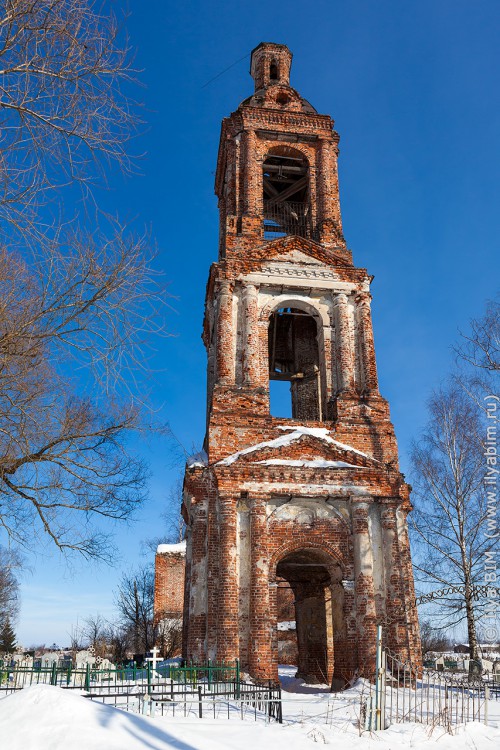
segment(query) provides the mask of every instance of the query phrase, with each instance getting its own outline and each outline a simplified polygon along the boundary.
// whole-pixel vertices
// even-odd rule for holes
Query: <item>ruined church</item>
[[[278,602],[281,590],[291,596],[296,624],[299,677],[341,688],[354,674],[374,672],[376,625],[382,624],[386,646],[403,657],[419,663],[419,636],[407,524],[410,489],[399,470],[397,444],[387,402],[379,392],[370,305],[370,274],[355,266],[343,236],[337,166],[339,137],[329,115],[322,115],[290,85],[291,51],[282,44],[260,43],[251,54],[251,74],[256,88],[222,124],[215,183],[220,213],[219,260],[211,265],[207,287],[203,334],[208,360],[205,452],[187,463],[182,511],[187,525],[184,604],[183,655],[197,662],[240,660],[241,668],[254,677],[276,680],[278,664]],[[271,411],[269,393],[284,387],[290,404],[283,418]]]

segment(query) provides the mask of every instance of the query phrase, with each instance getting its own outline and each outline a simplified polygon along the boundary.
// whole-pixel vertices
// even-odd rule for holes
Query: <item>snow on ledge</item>
[[[296,622],[295,620],[291,620],[289,621],[281,621],[277,623],[277,630],[280,631],[292,631],[296,630]]]
[[[207,454],[204,449],[192,455],[187,458],[187,467],[190,468],[200,467],[205,468],[208,464],[208,458]]]
[[[296,426],[278,426],[279,429],[290,433],[269,441],[262,442],[237,452],[219,461],[219,465],[227,466],[232,464],[242,456],[267,448],[280,448],[300,439],[304,436],[311,436],[324,441],[324,442],[373,460],[370,456],[352,447],[339,442],[330,437],[328,428],[312,428],[300,425]]]
[[[319,468],[343,468],[362,469],[365,467],[361,467],[342,461],[331,461],[319,458],[308,460],[270,459],[257,462],[258,464],[272,466],[285,466]]]
[[[186,554],[186,540],[175,544],[159,544],[157,548],[157,554]]]

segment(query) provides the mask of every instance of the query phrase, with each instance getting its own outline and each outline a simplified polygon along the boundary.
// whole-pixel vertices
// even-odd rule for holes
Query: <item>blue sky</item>
[[[402,468],[406,470],[409,445],[425,421],[425,402],[431,390],[445,378],[453,363],[451,347],[471,317],[477,317],[498,286],[499,254],[500,159],[499,46],[500,7],[497,2],[356,0],[301,3],[167,2],[130,0],[129,32],[144,87],[134,93],[144,102],[145,131],[133,146],[141,156],[139,175],[127,178],[111,173],[109,191],[99,193],[100,205],[141,226],[150,227],[159,247],[158,265],[163,271],[173,298],[168,324],[174,337],[159,342],[153,386],[154,403],[187,450],[203,440],[205,399],[205,353],[200,339],[207,271],[217,252],[217,204],[213,189],[220,121],[252,92],[253,82],[249,75],[249,52],[261,41],[285,42],[293,52],[292,85],[322,113],[332,114],[341,137],[340,172],[341,201],[346,239],[357,263],[373,273],[373,316],[381,391],[388,398],[400,445]],[[154,438],[135,447],[152,465],[151,498],[132,525],[117,530],[116,541],[121,559],[114,570],[74,563],[70,569],[57,554],[37,553],[22,584],[23,607],[17,633],[22,642],[66,643],[72,626],[89,614],[113,615],[113,590],[123,568],[129,569],[141,560],[140,540],[159,533],[160,515],[176,473],[170,445]],[[203,85],[237,60],[241,60],[209,85]]]

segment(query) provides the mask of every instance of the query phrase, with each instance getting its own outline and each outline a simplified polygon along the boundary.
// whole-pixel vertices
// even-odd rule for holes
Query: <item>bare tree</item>
[[[182,647],[182,618],[177,618],[167,617],[159,620],[157,625],[155,642],[159,649],[160,653],[164,659],[169,659],[181,655]]]
[[[19,609],[19,585],[17,575],[20,565],[19,557],[15,553],[10,550],[0,547],[0,627],[4,624],[6,620],[15,621],[17,617]]]
[[[488,534],[488,507],[484,484],[485,468],[483,453],[483,429],[480,410],[461,387],[453,384],[435,393],[429,403],[429,421],[421,439],[413,445],[412,455],[415,509],[412,515],[412,534],[416,547],[415,564],[417,580],[434,583],[439,590],[455,585],[460,592],[447,594],[439,600],[441,623],[453,625],[466,620],[472,659],[478,656],[477,619],[482,607],[481,601],[477,599],[477,586],[484,584],[484,564],[498,548],[499,539]]]
[[[130,654],[131,639],[130,638],[130,628],[108,623],[107,633],[107,637],[110,655],[111,660],[116,664],[124,663]]]
[[[82,632],[82,636],[87,647],[92,647],[96,655],[103,658],[108,656],[110,648],[108,634],[109,626],[106,620],[100,614],[88,616],[84,621]]]
[[[138,380],[119,381],[124,373],[130,373],[142,344],[157,299],[155,290],[150,290],[150,270],[139,242],[124,244],[120,236],[100,254],[87,247],[74,248],[67,256],[54,252],[50,270],[26,265],[11,254],[0,254],[0,523],[13,539],[27,546],[43,532],[60,548],[77,550],[88,556],[105,556],[109,552],[105,537],[92,527],[91,517],[127,518],[144,499],[144,485],[147,473],[141,461],[127,452],[127,434],[144,426],[139,398],[133,398]]]
[[[85,189],[101,176],[106,162],[115,161],[127,170],[132,166],[125,147],[138,124],[126,85],[133,77],[131,56],[121,23],[91,0],[2,0],[0,7],[0,126],[2,135],[0,143],[0,220],[5,236],[19,231],[24,241],[29,237],[36,242],[48,232],[51,215],[59,228],[60,188],[78,183]],[[45,222],[38,223],[42,208]]]
[[[184,541],[186,530],[186,525],[183,517],[181,513],[183,489],[183,477],[178,477],[177,481],[170,489],[168,493],[166,507],[162,514],[162,519],[165,525],[165,535],[163,541],[166,543],[171,543],[175,544]]]
[[[467,334],[461,332],[461,343],[454,348],[457,355],[458,372],[455,377],[457,381],[486,416],[491,429],[497,434],[500,421],[500,408],[498,408],[498,398],[500,370],[500,298],[487,302],[485,314],[480,318],[471,320],[470,329]]]
[[[443,633],[441,629],[433,627],[429,621],[424,620],[420,624],[420,632],[422,656],[423,658],[427,654],[434,652],[441,652],[449,650],[451,646],[450,642],[447,636]]]
[[[165,328],[159,311],[165,299],[154,272],[147,237],[132,235],[115,220],[98,216],[91,190],[112,160],[127,171],[132,166],[125,148],[138,123],[126,88],[131,78],[131,58],[118,22],[90,0],[3,0],[0,5],[0,306],[0,523],[12,540],[27,547],[47,539],[64,551],[73,549],[89,557],[112,558],[107,536],[99,527],[100,519],[128,519],[144,497],[147,472],[141,461],[127,448],[130,432],[150,426],[143,412],[148,393],[140,374],[147,371],[146,343]],[[74,204],[75,188],[79,199],[79,218],[69,215],[64,206]]]
[[[183,484],[183,474],[178,476],[174,483],[170,488],[167,494],[166,503],[164,509],[160,515],[162,523],[162,532],[155,537],[149,538],[142,543],[143,553],[148,556],[152,553],[155,554],[159,544],[176,544],[184,540],[186,531],[186,525],[183,517],[181,513]]]
[[[490,373],[500,373],[500,303],[498,298],[487,302],[485,315],[478,319],[473,319],[470,324],[470,332],[461,334],[462,342],[454,349],[461,359],[478,370]]]
[[[134,653],[143,653],[150,650],[154,644],[154,626],[153,621],[154,611],[154,567],[148,563],[130,574],[123,575],[116,593],[116,606],[121,617],[123,626],[131,628]]]

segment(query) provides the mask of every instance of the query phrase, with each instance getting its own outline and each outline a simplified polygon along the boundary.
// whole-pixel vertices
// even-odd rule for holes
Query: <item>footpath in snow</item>
[[[443,728],[412,724],[396,724],[383,732],[359,734],[356,723],[359,712],[359,686],[335,696],[328,692],[328,686],[307,686],[293,677],[294,667],[282,669],[284,725],[255,722],[250,715],[243,721],[235,714],[232,719],[208,717],[200,720],[193,714],[186,717],[157,716],[151,719],[85,699],[79,692],[46,685],[32,686],[0,700],[0,735],[9,750],[180,750],[305,750],[314,747],[312,743],[330,745],[338,750],[400,750],[404,748],[446,750],[495,750],[500,747],[500,702],[492,702],[490,726],[474,723],[457,729],[455,735],[447,734]]]

